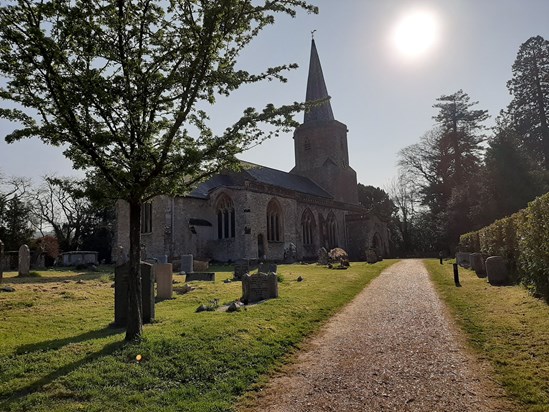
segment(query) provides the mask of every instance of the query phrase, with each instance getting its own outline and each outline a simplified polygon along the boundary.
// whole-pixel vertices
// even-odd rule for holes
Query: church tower
[[[332,109],[314,39],[312,43],[306,97],[306,102],[312,102],[318,100],[325,100],[324,102],[313,107],[309,111],[305,112],[304,121],[294,132],[295,159],[295,167],[289,172],[309,178],[333,196],[335,200],[351,204],[358,204],[357,182],[356,173],[349,165],[346,125],[334,119]]]

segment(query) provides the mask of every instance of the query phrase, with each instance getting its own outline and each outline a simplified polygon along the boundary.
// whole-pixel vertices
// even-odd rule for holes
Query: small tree
[[[70,1],[6,0],[0,8],[0,71],[8,85],[0,89],[0,97],[18,104],[18,108],[0,110],[1,116],[18,122],[23,126],[6,137],[8,142],[35,135],[50,144],[66,144],[65,155],[73,161],[76,168],[85,169],[104,196],[122,198],[130,204],[130,255],[129,310],[126,340],[132,340],[142,335],[142,316],[140,262],[140,227],[141,203],[159,194],[183,194],[198,182],[223,168],[236,165],[236,155],[259,140],[295,126],[291,115],[303,106],[299,104],[277,108],[271,105],[259,112],[252,108],[245,109],[243,116],[218,135],[208,126],[209,120],[205,109],[214,104],[218,95],[229,95],[242,85],[275,79],[284,81],[283,72],[294,65],[269,68],[262,73],[254,74],[235,68],[240,51],[264,28],[274,23],[276,14],[294,15],[298,9],[316,12],[316,8],[300,0],[257,1],[247,0],[133,0],[84,0]],[[259,127],[263,122],[276,126],[267,134]]]

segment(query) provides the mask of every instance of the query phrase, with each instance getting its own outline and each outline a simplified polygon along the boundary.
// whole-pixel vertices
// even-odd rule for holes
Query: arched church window
[[[272,199],[269,203],[267,207],[267,241],[282,241],[283,237],[283,233],[282,214],[282,209],[279,203],[276,199]]]
[[[310,209],[306,209],[303,213],[301,221],[302,229],[302,239],[303,245],[312,245],[314,241],[313,237],[315,226],[315,222],[314,217]]]
[[[305,150],[307,151],[311,149],[311,144],[309,138],[305,138],[304,147]]]
[[[326,227],[328,244],[330,249],[332,249],[338,246],[337,237],[337,231],[336,220],[335,216],[333,212],[330,212],[327,218],[326,223]]]
[[[152,231],[152,202],[147,202],[142,204],[141,211],[141,233],[151,233]]]
[[[217,202],[216,212],[217,214],[217,219],[218,239],[235,238],[235,211],[233,203],[231,199],[225,194],[220,196]]]

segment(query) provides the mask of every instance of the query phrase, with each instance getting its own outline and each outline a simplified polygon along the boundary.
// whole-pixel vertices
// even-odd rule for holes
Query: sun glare
[[[436,14],[427,10],[415,10],[406,13],[397,21],[391,34],[391,42],[400,55],[408,59],[416,59],[424,56],[430,51],[435,48],[438,43],[440,35],[440,26],[438,18]]]

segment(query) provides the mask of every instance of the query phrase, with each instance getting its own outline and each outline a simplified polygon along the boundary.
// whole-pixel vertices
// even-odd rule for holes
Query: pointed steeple
[[[334,117],[329,99],[331,97],[328,94],[319,58],[314,39],[312,39],[310,61],[306,97],[306,102],[309,102],[322,99],[328,99],[325,103],[314,107],[304,115],[304,123],[319,121],[334,120]]]

